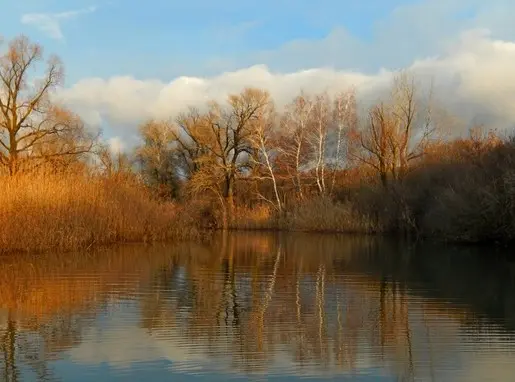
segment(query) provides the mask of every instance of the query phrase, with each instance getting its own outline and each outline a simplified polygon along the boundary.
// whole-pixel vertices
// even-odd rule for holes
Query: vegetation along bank
[[[391,87],[370,104],[363,107],[352,84],[340,91],[309,94],[301,91],[285,106],[279,106],[267,90],[249,87],[228,96],[224,102],[210,102],[164,120],[140,121],[140,146],[125,152],[115,152],[108,147],[102,135],[58,99],[64,76],[63,65],[56,57],[45,57],[42,47],[22,36],[14,39],[5,46],[0,58],[0,220],[0,252],[24,251],[67,250],[117,242],[196,239],[215,229],[274,229],[279,230],[401,234],[459,242],[511,242],[515,237],[515,141],[484,126],[469,126],[457,116],[451,116],[437,100],[437,89],[429,89],[408,72],[400,72],[392,79]],[[34,67],[40,71],[36,80]]]

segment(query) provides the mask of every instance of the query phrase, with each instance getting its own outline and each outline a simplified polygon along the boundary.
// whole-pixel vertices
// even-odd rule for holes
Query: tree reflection
[[[18,374],[16,361],[15,356],[16,353],[15,348],[16,328],[15,323],[12,317],[12,311],[9,309],[7,317],[6,327],[2,334],[1,350],[4,356],[3,380],[8,381],[18,381]]]
[[[242,373],[266,373],[276,367],[302,373],[354,373],[369,364],[388,371],[399,380],[411,381],[424,377],[436,381],[446,355],[459,346],[463,330],[479,338],[481,330],[492,327],[489,322],[505,322],[508,330],[513,319],[504,301],[515,296],[515,284],[496,278],[482,279],[491,294],[503,297],[485,305],[486,293],[470,294],[459,280],[466,281],[479,270],[448,268],[435,252],[377,238],[266,234],[224,234],[207,244],[184,244],[150,247],[130,246],[83,256],[37,258],[29,256],[5,259],[0,265],[1,306],[8,307],[0,329],[3,380],[10,381],[20,379],[20,366],[29,367],[39,380],[54,380],[51,363],[86,340],[84,332],[98,324],[94,321],[101,310],[131,300],[138,306],[137,321],[150,340],[194,354],[202,351],[218,367]],[[474,255],[468,253],[469,265],[477,261],[487,276],[496,274]],[[479,313],[491,321],[477,320]],[[492,262],[492,268],[505,266]],[[448,267],[456,266],[451,259]]]

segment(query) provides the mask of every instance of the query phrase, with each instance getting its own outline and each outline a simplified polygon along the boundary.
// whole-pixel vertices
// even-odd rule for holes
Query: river
[[[17,381],[256,381],[334,380],[343,381],[515,381],[515,264],[501,250],[412,243],[382,238],[330,235],[297,234],[238,233],[218,236],[206,243],[127,245],[81,253],[6,256],[0,259],[0,380]]]

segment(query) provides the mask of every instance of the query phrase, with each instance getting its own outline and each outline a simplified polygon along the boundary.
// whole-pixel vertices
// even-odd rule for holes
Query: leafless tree
[[[328,93],[323,93],[316,96],[313,107],[313,126],[309,137],[309,141],[315,155],[315,167],[316,183],[320,194],[324,194],[326,191],[325,177],[326,159],[326,147],[330,122],[330,112],[331,108]]]
[[[146,183],[153,187],[163,196],[173,197],[177,195],[178,189],[178,175],[176,172],[176,153],[174,145],[174,137],[173,126],[169,123],[165,121],[155,121],[151,120],[146,122],[140,126],[140,133],[143,143],[136,151],[136,155],[139,163]]]
[[[395,77],[390,98],[374,106],[370,109],[365,127],[354,137],[359,141],[361,150],[353,154],[356,158],[374,168],[378,173],[384,186],[388,184],[388,178],[399,179],[407,174],[410,162],[424,155],[429,144],[437,132],[437,126],[432,119],[431,99],[425,100],[420,99],[413,75],[403,72]]]
[[[260,117],[254,122],[254,132],[251,137],[252,146],[255,150],[252,156],[252,160],[256,163],[258,167],[264,169],[258,174],[258,179],[271,180],[274,193],[275,202],[271,202],[278,211],[282,211],[282,204],[278,186],[274,159],[280,149],[277,145],[277,140],[275,139],[276,131],[274,131],[276,118],[274,110],[270,103],[269,107],[262,109]],[[266,197],[259,195],[264,199],[270,202]]]
[[[105,176],[110,177],[117,177],[131,173],[132,161],[128,154],[121,151],[113,151],[109,146],[101,143],[95,151]]]
[[[301,169],[304,164],[305,155],[308,148],[307,139],[313,111],[314,103],[303,91],[286,108],[282,123],[285,137],[283,139],[284,155],[287,163],[286,167],[291,176],[297,192],[297,196],[301,199],[303,198],[303,187],[302,182]]]
[[[188,113],[181,113],[176,119],[174,127],[171,131],[175,140],[178,157],[181,162],[182,170],[187,178],[191,177],[198,170],[201,163],[199,159],[208,154],[206,139],[209,139],[208,122],[207,115],[202,114],[197,108],[190,107]]]
[[[87,134],[84,125],[78,116],[65,108],[52,102],[52,94],[62,83],[64,72],[62,64],[57,57],[51,57],[46,63],[47,67],[43,74],[37,77],[31,78],[32,71],[38,68],[38,63],[43,62],[43,50],[38,44],[31,43],[26,37],[22,36],[11,41],[6,52],[0,56],[0,163],[8,168],[9,173],[13,175],[18,172],[22,161],[26,162],[30,160],[44,160],[61,156],[79,155],[91,151],[95,139]]]
[[[233,204],[234,188],[236,179],[245,169],[250,167],[249,159],[254,153],[252,142],[256,124],[260,121],[264,109],[268,108],[271,101],[268,92],[253,88],[247,88],[238,94],[233,94],[228,97],[227,105],[221,105],[212,101],[209,112],[197,118],[197,122],[193,124],[182,123],[181,128],[185,131],[185,135],[198,146],[200,155],[195,162],[199,164],[208,164],[217,167],[215,174],[221,173],[223,182],[223,196],[226,200],[226,204],[230,209]]]
[[[346,91],[338,93],[334,100],[333,117],[337,132],[336,137],[336,148],[330,190],[331,195],[334,189],[337,169],[341,165],[343,146],[347,143],[347,149],[349,144],[344,141],[348,138],[350,133],[355,130],[357,122],[357,108],[355,94],[355,89],[353,88]]]

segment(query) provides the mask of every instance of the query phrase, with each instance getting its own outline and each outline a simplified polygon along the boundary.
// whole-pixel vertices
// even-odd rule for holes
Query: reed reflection
[[[150,370],[159,361],[163,373],[285,374],[298,376],[357,375],[389,376],[401,380],[450,380],[461,373],[471,354],[496,346],[496,356],[511,357],[513,310],[507,302],[515,296],[510,263],[503,260],[486,262],[474,254],[461,252],[445,257],[442,247],[415,247],[378,238],[305,235],[247,234],[220,235],[207,244],[185,244],[170,246],[129,246],[83,254],[39,257],[24,256],[2,259],[0,266],[0,304],[3,308],[0,325],[3,380],[16,381],[24,373],[30,373],[40,380],[59,379],[60,373],[54,361],[66,359],[72,364],[93,368],[106,361],[115,371],[138,365],[139,370]],[[482,287],[466,284],[473,276],[483,274]],[[455,267],[465,255],[468,260],[467,267]]]

